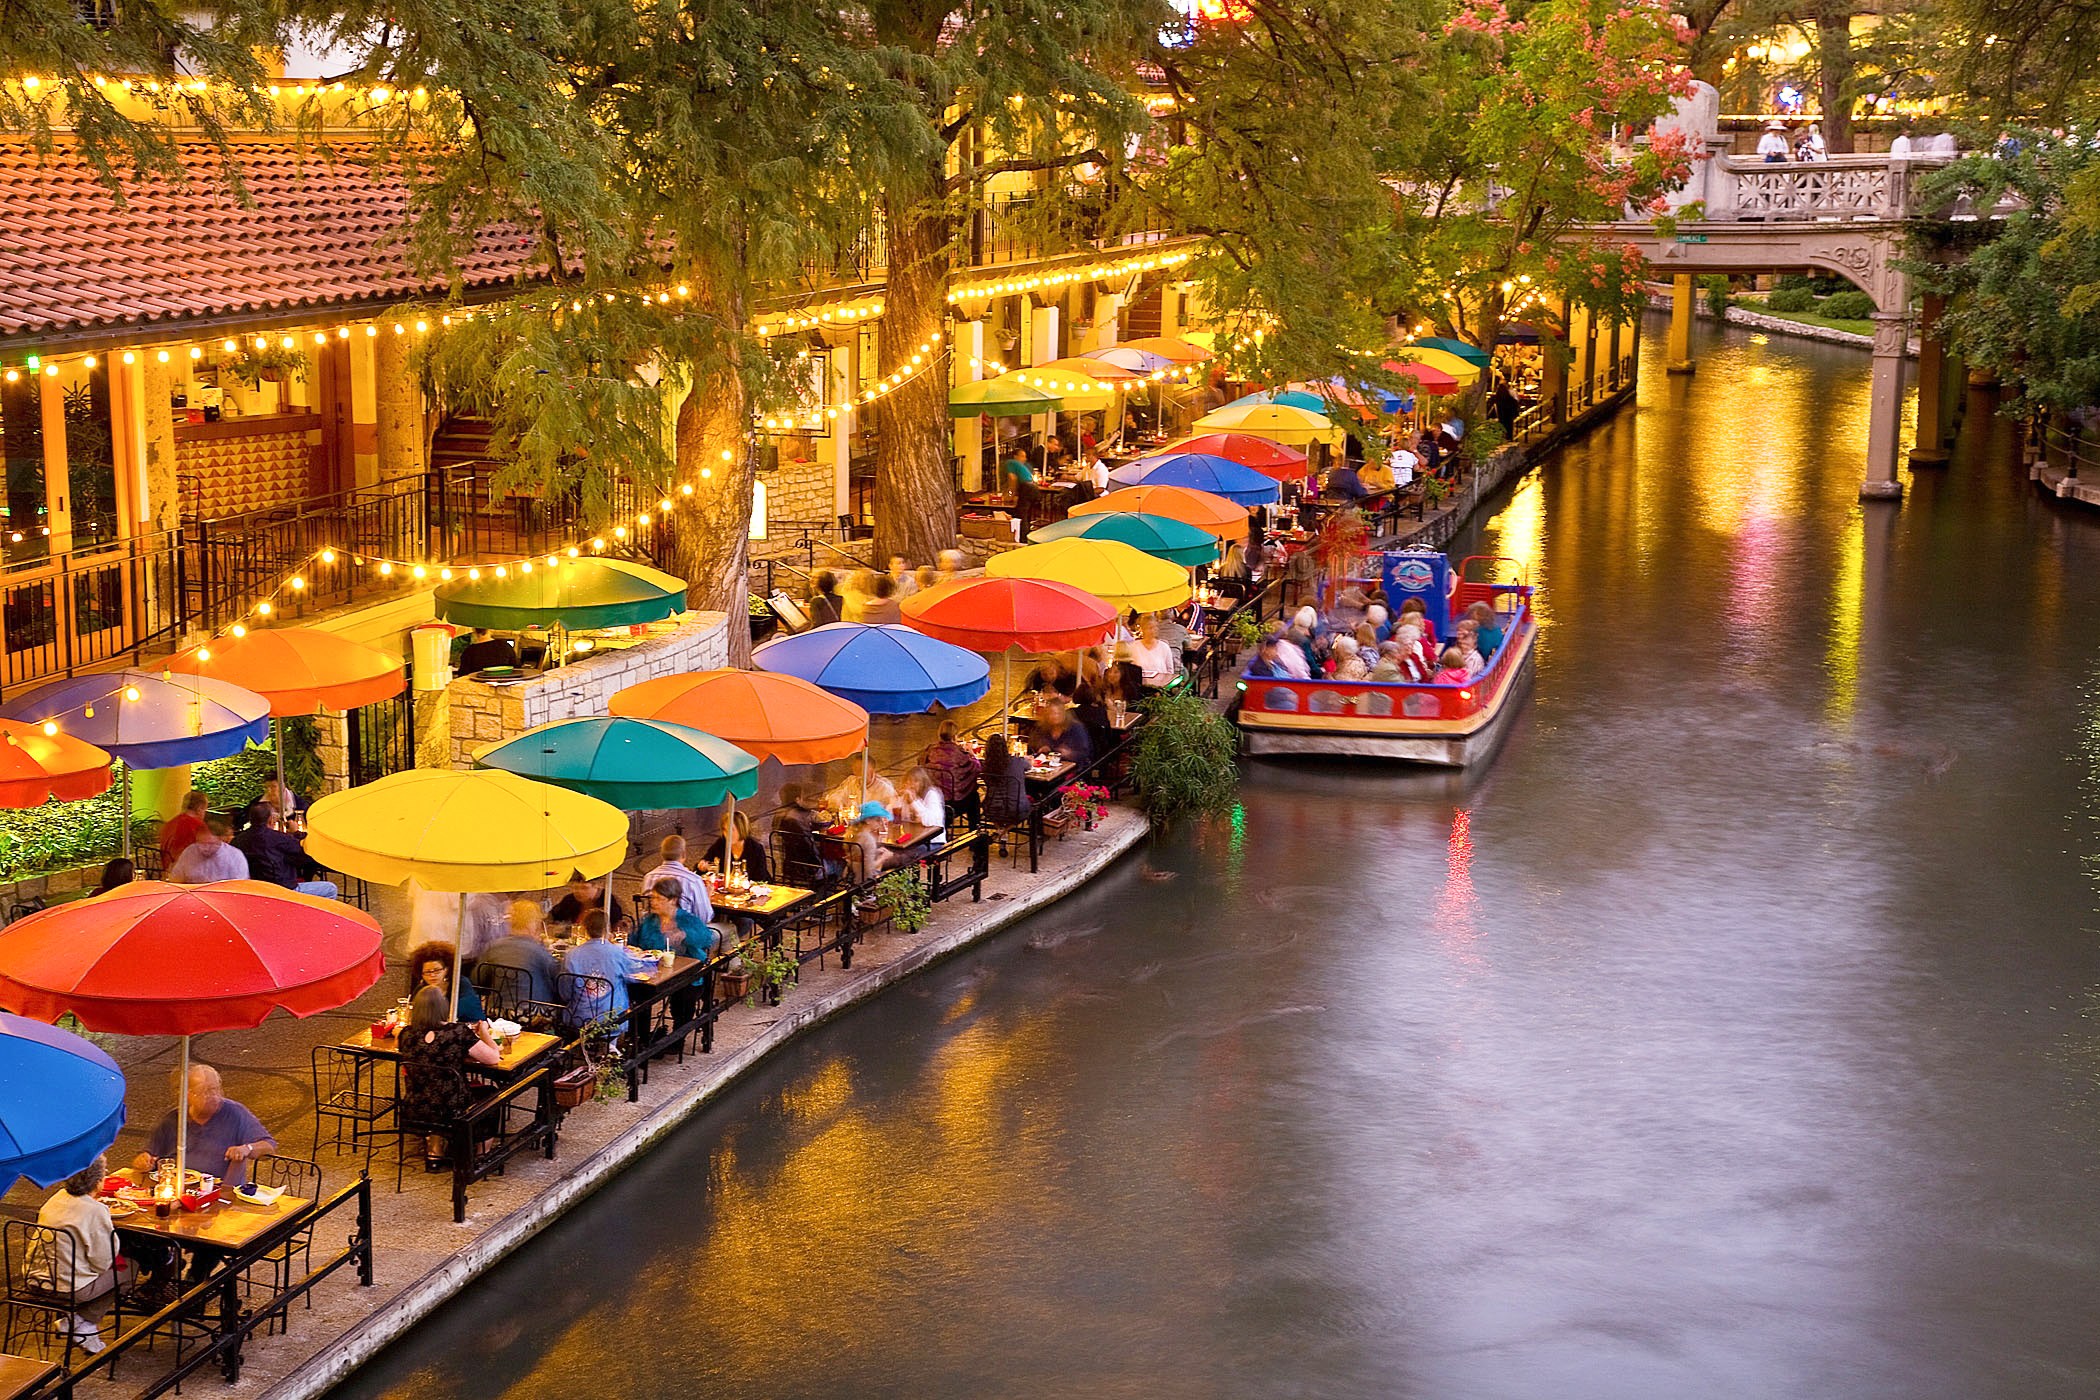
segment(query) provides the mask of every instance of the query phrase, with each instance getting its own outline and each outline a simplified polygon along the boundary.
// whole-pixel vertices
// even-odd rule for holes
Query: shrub
[[[1729,278],[1720,274],[1709,274],[1701,279],[1701,284],[1707,298],[1710,311],[1717,318],[1725,319],[1726,312],[1732,301]]]
[[[1815,308],[1814,294],[1804,285],[1777,288],[1767,297],[1766,307],[1773,312],[1808,312]]]
[[[1796,288],[1804,288],[1816,291],[1813,278],[1800,274],[1781,274],[1774,282],[1775,289],[1782,290]],[[1827,294],[1827,292],[1820,292],[1817,294]]]
[[[1820,309],[1822,314],[1833,319],[1852,320],[1864,320],[1870,318],[1876,309],[1873,300],[1866,292],[1854,290],[1835,294],[1825,299]]]
[[[1182,690],[1154,696],[1145,702],[1146,721],[1138,736],[1132,774],[1140,798],[1155,820],[1167,823],[1184,814],[1203,814],[1228,810],[1236,797],[1238,735],[1233,725],[1214,712],[1204,698]]]

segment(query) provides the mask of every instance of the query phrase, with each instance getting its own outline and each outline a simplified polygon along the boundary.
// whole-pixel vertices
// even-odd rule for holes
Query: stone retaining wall
[[[633,684],[657,677],[722,667],[728,664],[727,619],[723,613],[694,611],[649,628],[652,634],[632,647],[606,651],[512,686],[494,686],[467,679],[454,679],[443,693],[418,697],[419,765],[446,766],[427,762],[440,751],[431,741],[442,735],[450,767],[472,767],[474,752],[487,744],[551,721],[604,715],[610,695]]]

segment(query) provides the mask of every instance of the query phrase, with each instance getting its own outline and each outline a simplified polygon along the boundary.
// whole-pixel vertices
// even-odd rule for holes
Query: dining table
[[[0,1352],[0,1400],[15,1400],[36,1390],[59,1370],[58,1364],[52,1361]]]
[[[128,1181],[128,1188],[97,1195],[116,1213],[121,1207],[130,1207],[129,1213],[117,1215],[114,1222],[119,1234],[153,1240],[187,1250],[201,1250],[221,1255],[239,1253],[272,1228],[313,1208],[315,1201],[285,1194],[264,1207],[241,1201],[225,1187],[218,1202],[193,1211],[175,1205],[167,1216],[160,1216],[139,1171],[127,1168],[108,1179]]]

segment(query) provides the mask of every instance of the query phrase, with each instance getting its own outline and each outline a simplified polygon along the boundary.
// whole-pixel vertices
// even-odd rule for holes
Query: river
[[[1535,694],[1491,769],[1461,778],[1336,765],[1252,768],[1233,819],[1166,837],[1065,903],[797,1044],[348,1383],[349,1397],[1420,1397],[1449,1400],[1723,1397],[2089,1397],[2099,1392],[2094,889],[2100,526],[2032,496],[1999,422],[1972,411],[1954,466],[1919,478],[1900,510],[1857,502],[1868,385],[1864,352],[1709,330],[1695,378],[1667,379],[1651,338],[1638,405],[1518,485],[1479,534],[1547,587]]]

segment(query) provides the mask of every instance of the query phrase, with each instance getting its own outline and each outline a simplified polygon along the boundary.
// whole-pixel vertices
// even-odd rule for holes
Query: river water
[[[1339,765],[1253,768],[1234,819],[1167,838],[1044,915],[796,1045],[343,1388],[343,1397],[1482,1397],[2089,1397],[2099,1392],[2094,886],[2100,525],[2030,496],[1998,423],[1972,412],[1955,466],[1917,481],[1900,510],[1857,503],[1868,382],[1863,352],[1714,332],[1693,380],[1667,379],[1651,343],[1638,405],[1518,486],[1481,533],[1548,588],[1535,695],[1492,768],[1459,778]]]

